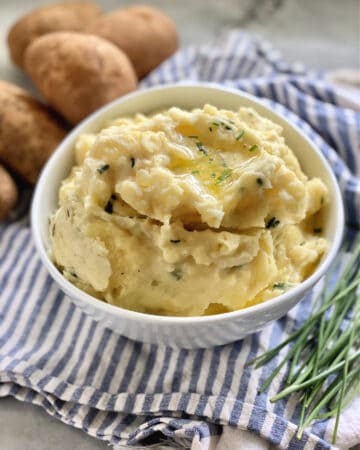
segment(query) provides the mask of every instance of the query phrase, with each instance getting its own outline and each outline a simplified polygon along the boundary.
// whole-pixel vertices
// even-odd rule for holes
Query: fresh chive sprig
[[[360,384],[360,242],[360,236],[350,259],[331,292],[327,293],[326,286],[329,281],[325,277],[325,289],[315,303],[316,307],[306,321],[286,339],[276,347],[252,360],[249,364],[255,364],[255,368],[261,367],[279,355],[280,351],[289,345],[289,349],[280,359],[275,368],[260,388],[260,392],[264,392],[285,365],[289,366],[284,387],[278,394],[271,398],[271,402],[276,402],[292,394],[298,394],[301,402],[301,410],[297,438],[301,438],[303,432],[314,420],[335,417],[335,422],[332,440],[335,444],[341,412],[350,401]]]

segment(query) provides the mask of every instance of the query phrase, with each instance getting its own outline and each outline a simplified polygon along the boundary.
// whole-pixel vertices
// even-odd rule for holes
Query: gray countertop
[[[359,68],[360,13],[358,0],[286,0],[182,0],[177,2],[164,0],[140,1],[160,8],[169,14],[177,23],[181,39],[182,45],[208,43],[224,28],[240,27],[263,36],[272,42],[284,55],[290,61],[303,61],[310,67],[320,67],[331,70],[347,67],[352,68]],[[89,437],[82,432],[69,427],[50,417],[38,407],[18,402],[10,398],[0,399],[0,450],[61,450],[65,449],[88,450],[108,448],[106,444]],[[24,86],[30,86],[27,78],[9,62],[6,45],[6,34],[9,27],[22,13],[47,2],[42,0],[0,0],[0,78],[8,80]],[[116,0],[97,1],[107,10],[118,7],[120,2]],[[129,4],[134,2],[122,0],[121,5]]]

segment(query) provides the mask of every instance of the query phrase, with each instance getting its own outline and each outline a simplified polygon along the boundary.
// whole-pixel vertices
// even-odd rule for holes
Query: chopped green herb
[[[189,135],[188,138],[194,139],[198,139],[198,136],[194,135]]]
[[[70,217],[70,214],[68,209],[66,209],[66,213],[67,217]]]
[[[220,126],[220,123],[218,122],[214,122],[216,121],[212,122],[212,124],[218,127]]]
[[[300,246],[306,245],[304,244],[307,242],[303,241],[300,243]]]
[[[69,272],[72,277],[77,278],[78,278],[78,275],[74,272]]]
[[[210,127],[208,128],[211,133],[212,131],[212,127]]]
[[[260,177],[256,179],[257,184],[260,186],[264,185],[263,184],[263,182],[262,177],[261,179]]]
[[[208,155],[208,154],[207,150],[206,150],[201,142],[197,142],[196,145],[199,151],[203,153],[204,155]]]
[[[180,270],[179,270],[176,269],[171,272],[170,271],[170,275],[172,275],[175,279],[179,281],[182,277],[182,274]]]
[[[276,217],[272,217],[266,224],[266,227],[267,229],[274,228],[280,224],[280,222]]]
[[[113,204],[111,200],[109,200],[105,206],[104,210],[108,213],[111,214],[113,213]]]
[[[214,158],[210,157],[209,160],[209,162],[213,162],[214,160]]]
[[[52,236],[54,236],[55,232],[55,223],[52,228]]]
[[[321,227],[315,227],[313,230],[313,232],[317,234],[322,232],[323,231]]]
[[[134,157],[130,157],[130,161],[132,169],[135,165],[135,158]]]
[[[227,130],[232,130],[233,128],[231,126],[224,124],[224,128]]]
[[[105,164],[103,165],[98,168],[97,167],[97,172],[101,174],[108,170],[110,166],[108,165],[110,164]]]
[[[235,138],[237,141],[239,140],[244,136],[245,132],[244,130],[243,130],[239,132]]]
[[[258,150],[258,146],[256,145],[251,146],[248,150],[249,152],[253,152],[257,150]]]
[[[217,184],[223,181],[229,177],[230,177],[232,173],[232,169],[228,168],[226,169],[225,169],[217,179]]]
[[[286,288],[287,286],[288,288],[288,284],[284,282],[278,282],[274,284],[273,285],[273,289],[282,289],[282,290]]]
[[[181,240],[180,239],[176,239],[175,241],[175,239],[171,239],[170,242],[174,244],[177,244],[181,242]]]
[[[220,156],[221,161],[221,165],[224,167],[227,167],[227,164],[223,157]]]
[[[215,178],[216,177],[216,173],[214,171],[212,174],[211,172],[211,177]]]
[[[198,170],[194,170],[190,173],[195,174],[197,174],[201,172]]]
[[[229,121],[231,124],[235,124],[235,121],[229,119]]]
[[[316,297],[309,315],[300,325],[277,346],[252,360],[249,364],[255,364],[256,369],[267,364],[270,372],[260,388],[259,393],[276,388],[276,377],[282,376],[281,370],[288,369],[280,391],[270,399],[271,403],[287,398],[291,394],[297,394],[301,411],[296,438],[300,440],[305,430],[312,425],[314,420],[321,420],[335,417],[331,443],[336,444],[336,440],[341,412],[357,394],[360,380],[359,317],[360,305],[358,291],[360,283],[360,236],[358,232],[356,243],[349,261],[342,273],[338,274],[334,286],[331,277],[325,277],[325,285]],[[343,256],[339,256],[333,267],[337,268]]]

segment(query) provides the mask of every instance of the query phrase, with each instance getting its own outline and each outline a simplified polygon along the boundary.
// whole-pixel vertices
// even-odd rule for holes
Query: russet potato
[[[137,79],[132,65],[125,53],[110,42],[97,36],[71,32],[58,32],[48,34],[37,39],[28,47],[25,57],[25,67],[32,80],[40,92],[50,105],[70,123],[75,124],[100,107],[114,99],[135,89],[137,85]]]
[[[10,175],[3,166],[0,165],[0,222],[2,222],[8,215],[10,211],[15,205],[17,201],[18,195],[17,188],[15,183]]]
[[[14,85],[0,80],[0,162],[18,174],[31,184],[35,183],[44,164],[60,142],[65,136],[67,131],[64,125],[60,122],[58,117],[48,108],[24,90]]]
[[[88,25],[89,32],[100,36],[112,42],[126,53],[132,62],[139,78],[143,77],[176,51],[178,47],[178,40],[176,28],[174,23],[170,18],[160,11],[151,7],[142,5],[138,5],[116,10],[101,16]]]
[[[8,44],[11,58],[15,64],[22,68],[24,67],[24,55],[27,47],[34,39],[50,32],[61,31],[83,31],[87,25],[101,14],[101,9],[96,4],[86,1],[78,1],[76,2],[68,2],[52,4],[38,8],[21,17],[11,28],[8,35]]]

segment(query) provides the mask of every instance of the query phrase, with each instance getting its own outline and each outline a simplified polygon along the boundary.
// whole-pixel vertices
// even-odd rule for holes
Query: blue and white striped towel
[[[229,345],[203,350],[178,350],[130,341],[95,322],[79,310],[56,286],[40,263],[30,235],[27,215],[23,216],[0,227],[0,397],[9,395],[41,406],[50,414],[65,422],[114,445],[142,445],[166,441],[172,446],[211,449],[224,426],[229,425],[258,434],[270,444],[285,449],[330,449],[331,421],[319,421],[309,428],[300,441],[295,437],[299,411],[295,396],[272,405],[269,400],[282,384],[283,371],[263,394],[257,396],[257,389],[277,361],[259,370],[244,366],[247,361],[276,344],[308,316],[313,296],[308,296],[287,315],[261,332]],[[187,79],[217,82],[241,89],[255,95],[298,125],[319,147],[331,164],[339,180],[346,204],[349,245],[360,224],[360,155],[359,150],[360,114],[342,107],[336,89],[330,86],[319,72],[308,72],[302,67],[288,65],[267,43],[234,30],[210,48],[189,48],[180,51],[142,82],[142,87]],[[340,425],[339,447],[344,448],[360,441],[360,425],[348,433],[343,420]],[[240,439],[229,447],[234,450],[240,447]]]

